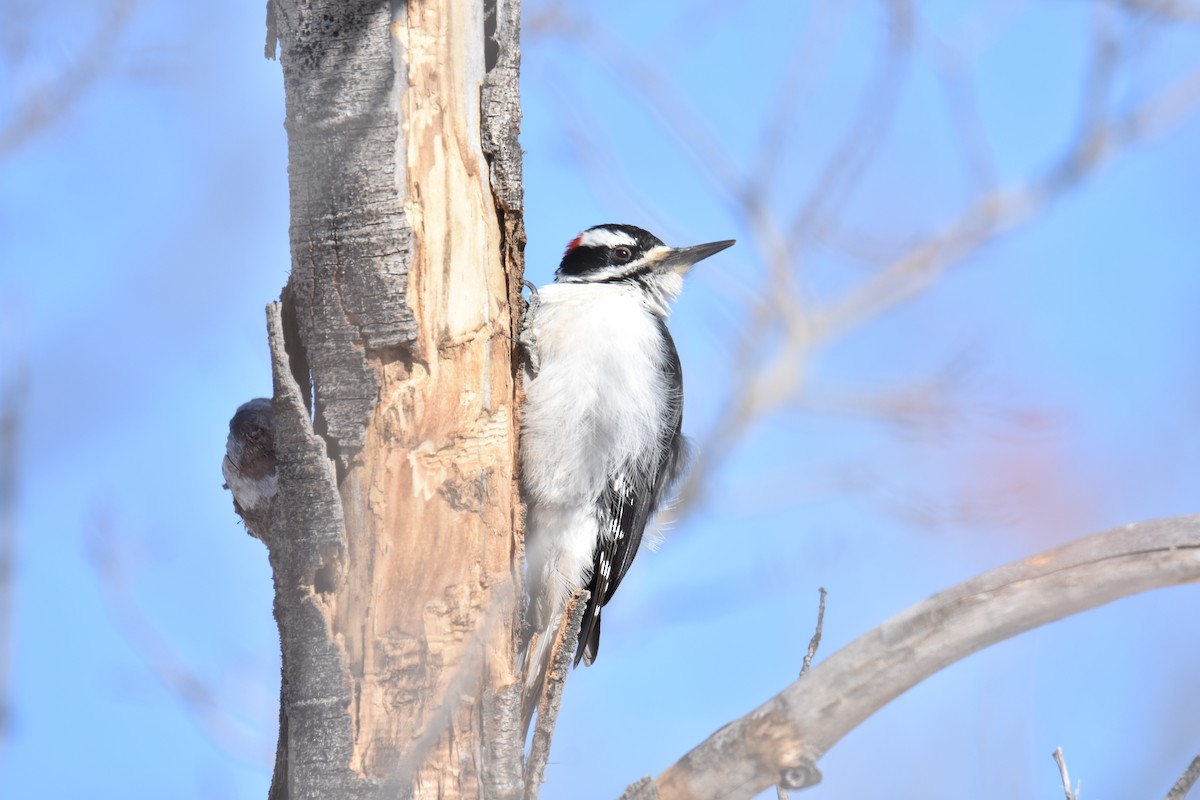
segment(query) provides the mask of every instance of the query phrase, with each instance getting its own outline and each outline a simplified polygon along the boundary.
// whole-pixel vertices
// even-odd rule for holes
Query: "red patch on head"
[[[576,237],[568,243],[564,252],[564,257],[578,247],[580,244],[583,234],[581,233]]]

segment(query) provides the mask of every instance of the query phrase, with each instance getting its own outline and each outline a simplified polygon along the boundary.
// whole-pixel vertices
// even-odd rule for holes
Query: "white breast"
[[[529,334],[539,354],[539,373],[527,377],[525,402],[522,412],[522,474],[528,498],[535,504],[574,506],[595,501],[604,489],[610,473],[627,465],[646,466],[658,457],[665,421],[667,388],[662,371],[665,354],[657,316],[653,314],[636,288],[611,284],[551,284],[539,290],[539,303],[529,322]]]

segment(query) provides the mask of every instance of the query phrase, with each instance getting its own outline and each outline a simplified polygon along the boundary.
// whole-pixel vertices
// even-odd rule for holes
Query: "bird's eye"
[[[629,247],[619,246],[613,249],[612,254],[613,260],[618,263],[627,263],[631,261],[633,257],[633,253]]]

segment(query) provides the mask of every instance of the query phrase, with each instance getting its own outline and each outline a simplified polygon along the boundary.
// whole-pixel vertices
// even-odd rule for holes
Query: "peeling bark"
[[[292,272],[281,302],[268,310],[274,376],[279,490],[268,533],[284,662],[280,747],[271,797],[518,797],[522,788],[514,649],[520,609],[519,504],[515,480],[515,382],[512,358],[513,302],[519,300],[522,244],[516,4],[386,3],[338,0],[272,0],[269,15],[278,38],[286,95],[292,218]]]

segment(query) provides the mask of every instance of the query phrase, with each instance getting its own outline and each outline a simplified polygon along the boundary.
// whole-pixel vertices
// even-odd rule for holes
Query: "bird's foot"
[[[540,299],[537,288],[533,283],[523,279],[522,284],[530,289],[531,295],[526,304],[521,320],[521,333],[516,341],[521,346],[525,353],[527,366],[532,376],[536,376],[540,370],[540,361],[535,339],[531,329],[531,322],[540,304]]]

